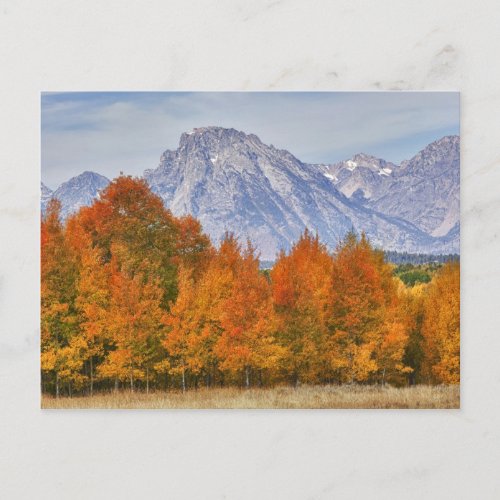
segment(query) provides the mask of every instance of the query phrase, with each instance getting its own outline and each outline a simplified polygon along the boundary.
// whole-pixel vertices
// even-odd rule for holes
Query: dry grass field
[[[42,396],[42,408],[63,409],[226,409],[256,409],[273,408],[296,409],[304,408],[327,409],[444,409],[460,407],[460,386],[418,386],[401,388],[374,386],[302,386],[297,388],[287,387],[279,387],[267,389],[242,389],[232,388],[192,390],[185,393],[179,392],[133,393],[124,391],[119,393],[99,394],[92,397],[55,398],[47,395]]]

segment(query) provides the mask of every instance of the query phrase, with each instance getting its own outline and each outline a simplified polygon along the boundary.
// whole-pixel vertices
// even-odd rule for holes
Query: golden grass
[[[301,386],[297,388],[285,387],[245,389],[231,388],[191,390],[184,394],[180,392],[157,392],[148,394],[137,392],[132,393],[124,391],[116,393],[98,394],[91,397],[55,398],[51,396],[42,395],[42,408],[65,409],[192,409],[271,409],[275,408],[296,409],[304,408],[331,409],[437,409],[460,408],[460,386],[418,386],[401,388],[374,386]]]

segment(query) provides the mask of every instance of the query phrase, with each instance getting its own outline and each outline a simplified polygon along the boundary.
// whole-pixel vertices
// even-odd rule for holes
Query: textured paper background
[[[178,498],[322,499],[327,498],[416,498],[492,499],[500,497],[500,330],[499,325],[500,131],[499,46],[500,4],[495,1],[287,1],[58,1],[0,1],[0,140],[0,497],[7,499]],[[211,90],[312,89],[335,90],[424,89],[461,90],[462,99],[462,411],[40,411],[39,406],[39,290],[38,235],[39,213],[39,94],[41,90],[172,90]]]

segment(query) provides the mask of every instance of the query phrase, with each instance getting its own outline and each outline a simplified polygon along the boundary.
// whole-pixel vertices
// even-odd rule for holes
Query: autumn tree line
[[[180,390],[231,385],[260,387],[281,384],[330,384],[361,383],[372,384],[459,383],[459,265],[455,262],[444,264],[429,283],[407,287],[396,277],[381,251],[373,249],[366,237],[349,233],[332,254],[317,236],[306,230],[290,251],[280,253],[271,271],[260,271],[258,255],[250,242],[243,244],[229,233],[216,249],[192,216],[174,217],[143,180],[121,175],[110,184],[93,204],[61,222],[59,201],[51,199],[41,222],[41,390],[55,395],[92,394],[97,390]]]

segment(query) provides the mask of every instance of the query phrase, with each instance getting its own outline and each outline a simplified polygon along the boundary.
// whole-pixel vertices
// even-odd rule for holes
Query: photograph
[[[73,92],[41,92],[40,349],[41,408],[45,409],[460,409],[460,92],[448,91],[405,91]]]
[[[5,74],[0,79],[0,170],[0,500],[444,500],[500,500],[500,314],[500,158],[497,133],[500,128],[500,2],[419,1],[279,0],[18,1],[2,0],[0,10],[0,57]]]

